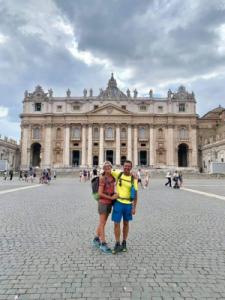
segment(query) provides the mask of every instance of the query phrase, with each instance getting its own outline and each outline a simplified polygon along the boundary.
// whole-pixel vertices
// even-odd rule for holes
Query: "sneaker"
[[[92,242],[92,245],[98,248],[100,247],[101,243],[100,244],[100,239],[97,237],[96,236]]]
[[[127,240],[123,240],[121,247],[122,248],[122,252],[127,252],[126,241]]]
[[[106,243],[101,243],[100,247],[99,247],[102,252],[107,254],[111,254],[112,252],[112,251],[108,246]]]
[[[118,241],[115,245],[114,249],[112,250],[112,254],[118,254],[116,253],[121,252],[122,249],[120,244]]]

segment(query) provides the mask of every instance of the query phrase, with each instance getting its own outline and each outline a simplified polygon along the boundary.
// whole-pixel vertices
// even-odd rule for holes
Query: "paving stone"
[[[41,300],[84,299],[112,300],[129,299],[141,300],[158,299],[172,300],[225,299],[225,268],[224,255],[225,243],[224,239],[225,233],[224,218],[225,202],[220,200],[165,187],[163,179],[152,179],[149,188],[139,191],[139,201],[136,215],[130,226],[130,231],[127,243],[128,252],[115,255],[105,255],[91,245],[98,221],[97,206],[90,193],[90,183],[79,183],[78,178],[65,178],[54,181],[48,186],[44,185],[37,188],[1,195],[0,204],[0,257],[1,261],[0,278],[0,299],[12,299],[19,294],[19,300],[26,300],[37,299]],[[218,193],[225,194],[225,188],[221,180],[188,180],[184,180],[184,185],[207,192],[215,192],[215,186],[221,185]],[[110,246],[114,246],[113,225],[109,218],[106,228],[107,240]],[[4,190],[4,182],[0,182],[0,189]],[[15,187],[20,185],[15,181]]]

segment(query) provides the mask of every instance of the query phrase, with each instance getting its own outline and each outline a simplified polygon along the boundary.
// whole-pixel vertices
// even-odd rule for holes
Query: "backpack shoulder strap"
[[[121,171],[118,176],[117,181],[119,181],[119,180],[123,174],[123,171]]]
[[[134,177],[135,176],[131,175],[131,185],[134,185]]]

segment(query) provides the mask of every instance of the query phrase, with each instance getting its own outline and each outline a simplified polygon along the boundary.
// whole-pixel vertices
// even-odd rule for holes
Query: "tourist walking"
[[[5,170],[3,174],[4,181],[5,180],[7,180],[7,171]]]
[[[132,167],[132,161],[126,160],[123,166],[123,173],[119,170],[112,170],[111,174],[115,178],[116,182],[116,190],[118,197],[113,206],[112,220],[114,223],[114,231],[116,243],[112,253],[115,254],[121,251],[126,252],[127,250],[127,241],[129,230],[129,223],[132,219],[132,215],[136,214],[137,196],[138,184],[137,179],[135,179],[131,173]],[[122,243],[120,245],[121,231],[120,224],[123,217]]]
[[[106,161],[103,166],[103,172],[99,180],[99,188],[98,192],[99,198],[98,207],[99,219],[99,223],[96,232],[96,236],[93,241],[93,244],[98,247],[99,247],[102,252],[106,253],[110,253],[112,252],[110,248],[108,246],[106,242],[105,231],[105,227],[109,214],[111,213],[113,200],[115,200],[118,196],[115,192],[115,180],[111,174],[112,166],[110,162]]]
[[[149,183],[149,173],[146,169],[144,177],[144,189],[148,187]]]
[[[141,174],[141,169],[138,169],[137,175],[138,179],[138,184],[140,184],[143,189],[142,177]]]
[[[173,175],[173,179],[174,183],[173,188],[178,189],[179,189],[179,184],[178,179],[179,181],[179,176],[177,171],[175,171]]]
[[[183,183],[183,175],[181,171],[180,170],[178,179],[179,181],[179,186],[181,187]]]
[[[165,184],[165,186],[168,186],[169,184],[169,187],[172,187],[172,175],[170,171],[168,171],[166,175],[167,181]]]
[[[13,171],[12,168],[9,172],[9,175],[11,181],[13,178]]]

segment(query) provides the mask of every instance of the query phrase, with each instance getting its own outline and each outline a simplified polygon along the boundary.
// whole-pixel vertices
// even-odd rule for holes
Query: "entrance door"
[[[98,166],[99,162],[98,160],[98,156],[93,156],[93,166]]]
[[[80,151],[78,150],[73,150],[72,153],[72,165],[75,166],[79,166],[80,164]]]
[[[139,165],[143,165],[146,166],[147,164],[147,151],[143,150],[142,149],[139,153]]]
[[[126,156],[121,156],[121,165],[124,165],[124,163],[126,160]]]
[[[181,167],[187,167],[188,165],[188,145],[184,144],[180,144],[178,148],[178,166]]]
[[[41,145],[38,143],[34,143],[31,147],[31,163],[32,167],[40,167],[41,159],[40,155],[41,153]]]
[[[113,150],[106,150],[106,160],[111,162],[113,165]]]

